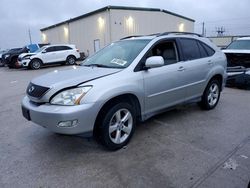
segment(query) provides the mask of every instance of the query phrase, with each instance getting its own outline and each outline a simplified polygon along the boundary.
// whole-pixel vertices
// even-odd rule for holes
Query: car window
[[[250,50],[250,40],[235,40],[237,41],[233,41],[226,49],[233,49],[246,50]]]
[[[215,51],[210,47],[207,45],[203,43],[200,44],[204,47],[204,48],[206,51],[208,55],[209,56],[210,56],[214,55]]]
[[[48,47],[47,49],[46,47],[46,52],[52,52],[56,51],[55,47]]]
[[[198,46],[200,51],[200,57],[203,58],[208,57],[209,56],[207,52],[200,42],[197,41]]]
[[[56,51],[62,51],[67,50],[71,50],[73,49],[67,46],[56,46],[55,49],[56,47]]]
[[[178,62],[178,55],[176,45],[174,41],[165,41],[160,43],[155,46],[147,53],[146,58],[148,58],[152,56],[162,56],[164,60],[164,64],[167,65],[172,64]]]
[[[180,39],[180,40],[182,48],[183,56],[184,56],[184,60],[190,60],[199,59],[200,57],[200,51],[197,43],[196,40],[190,39],[185,39],[184,38]]]
[[[129,66],[150,41],[151,40],[138,40],[134,39],[136,40],[122,40],[115,42],[104,48],[100,50],[92,56],[84,60],[82,64],[84,66],[96,66],[110,68],[118,68],[123,69]]]

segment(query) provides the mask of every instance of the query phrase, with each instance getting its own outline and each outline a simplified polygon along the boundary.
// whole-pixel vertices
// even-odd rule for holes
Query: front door
[[[149,69],[143,72],[144,81],[145,97],[145,113],[148,114],[153,113],[157,111],[174,105],[185,101],[186,97],[186,90],[187,80],[186,80],[184,63],[179,61],[178,50],[175,41],[165,41],[160,43],[156,45],[150,50],[146,56],[146,58],[153,56],[162,56],[165,62],[165,66],[154,68]]]

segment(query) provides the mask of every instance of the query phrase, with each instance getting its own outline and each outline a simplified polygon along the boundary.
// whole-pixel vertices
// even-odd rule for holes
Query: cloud
[[[248,26],[250,17],[248,11],[248,7],[250,7],[250,1],[248,0],[233,1],[223,0],[212,0],[208,1],[202,0],[199,1],[195,0],[146,0],[139,1],[129,0],[76,0],[45,0],[41,1],[29,0],[21,0],[23,1],[15,0],[1,0],[0,13],[0,48],[9,48],[18,46],[22,46],[28,43],[29,40],[28,35],[28,29],[30,28],[32,35],[33,42],[40,42],[40,28],[42,28],[83,14],[108,5],[129,6],[160,8],[164,9],[192,18],[196,20],[195,28],[197,32],[201,31],[201,22],[204,22],[209,35],[215,34],[215,26],[224,26],[229,34],[250,34],[250,26]]]

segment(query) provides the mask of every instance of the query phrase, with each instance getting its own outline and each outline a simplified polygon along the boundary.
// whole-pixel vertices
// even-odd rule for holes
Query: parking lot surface
[[[36,71],[28,70],[11,70],[5,67],[0,68],[0,175],[0,187],[124,187],[201,187],[226,188],[237,187],[242,188],[247,187],[250,177],[250,91],[226,88],[223,92],[218,106],[213,111],[203,111],[195,104],[181,106],[171,111],[158,115],[143,123],[139,124],[131,141],[127,147],[115,152],[107,151],[92,138],[88,139],[77,136],[65,136],[52,133],[43,128],[25,120],[22,116],[20,103],[25,94],[26,87],[31,79],[35,77],[50,71],[71,68],[67,66],[44,68]]]

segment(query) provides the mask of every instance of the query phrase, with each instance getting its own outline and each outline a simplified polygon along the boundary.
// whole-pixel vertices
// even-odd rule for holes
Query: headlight
[[[52,104],[63,105],[80,105],[80,102],[81,100],[92,87],[93,86],[86,86],[82,87],[79,87],[63,91],[59,93],[54,97],[52,99],[50,103]]]

